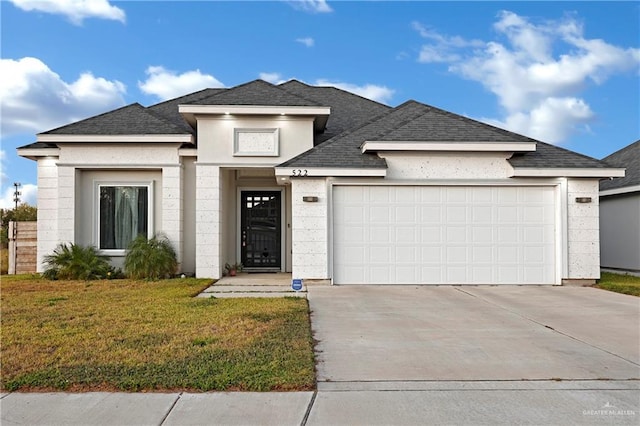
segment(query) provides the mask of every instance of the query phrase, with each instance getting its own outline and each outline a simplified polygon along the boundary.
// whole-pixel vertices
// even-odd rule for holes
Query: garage
[[[552,186],[433,186],[403,185],[337,186],[333,186],[333,279],[335,284],[556,284],[556,189]]]

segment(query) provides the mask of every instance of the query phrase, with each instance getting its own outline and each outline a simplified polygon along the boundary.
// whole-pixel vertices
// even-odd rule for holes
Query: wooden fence
[[[9,247],[8,254],[9,258],[8,265],[8,274],[12,274],[35,273],[37,266],[37,222],[33,221],[23,221],[19,222],[11,221],[9,224],[9,230],[8,234],[9,240]]]

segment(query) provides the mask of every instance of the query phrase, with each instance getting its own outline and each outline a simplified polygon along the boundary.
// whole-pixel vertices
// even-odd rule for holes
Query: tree
[[[0,231],[0,240],[1,246],[5,248],[8,247],[8,229],[10,221],[37,221],[37,208],[24,203],[13,209],[0,209],[1,228]]]

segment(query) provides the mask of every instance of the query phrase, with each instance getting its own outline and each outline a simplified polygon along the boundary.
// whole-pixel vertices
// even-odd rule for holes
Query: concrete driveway
[[[386,389],[437,386],[436,382],[456,381],[579,381],[640,379],[640,299],[592,288],[536,286],[332,286],[328,287],[310,287],[308,296],[312,313],[312,326],[317,345],[317,361],[318,389]]]

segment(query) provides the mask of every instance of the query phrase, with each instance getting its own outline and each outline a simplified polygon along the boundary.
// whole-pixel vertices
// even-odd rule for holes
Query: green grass
[[[603,272],[600,279],[596,285],[596,287],[607,290],[636,296],[640,296],[640,277],[604,272]]]
[[[1,359],[1,386],[3,391],[24,390],[52,390],[85,391],[93,390],[148,391],[183,390],[187,391],[240,390],[246,391],[309,390],[315,387],[314,361],[307,300],[295,298],[269,299],[198,299],[192,298],[209,284],[207,280],[179,279],[153,282],[125,280],[95,281],[47,281],[35,276],[2,276],[0,297],[2,314]]]

